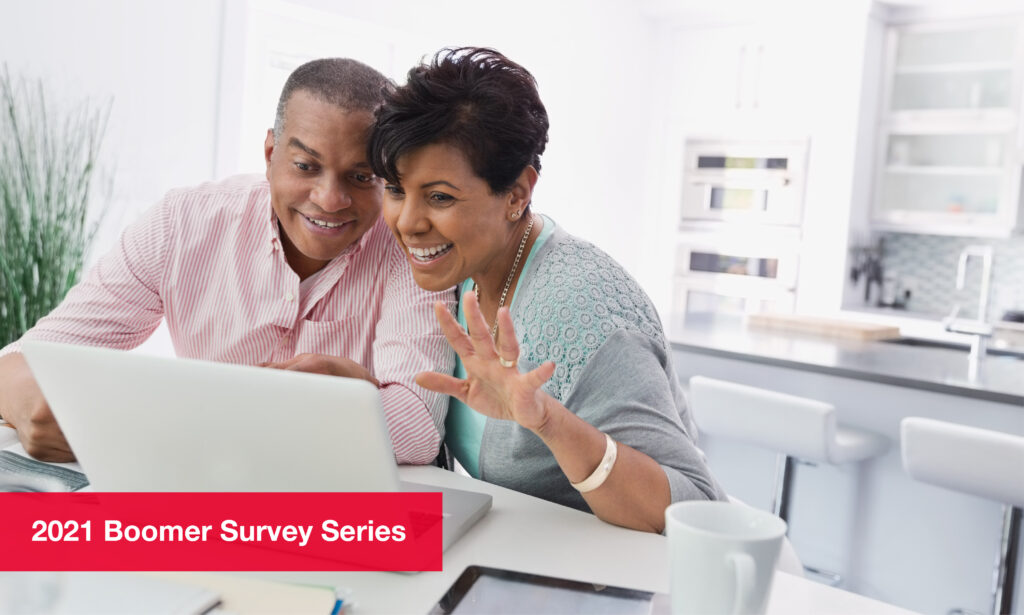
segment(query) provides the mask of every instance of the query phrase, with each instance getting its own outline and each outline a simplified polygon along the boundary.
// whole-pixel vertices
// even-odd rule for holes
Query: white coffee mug
[[[672,615],[745,614],[761,614],[765,612],[777,561],[787,526],[779,517],[740,503],[709,501],[689,501],[671,504],[665,511],[669,552],[671,609]]]

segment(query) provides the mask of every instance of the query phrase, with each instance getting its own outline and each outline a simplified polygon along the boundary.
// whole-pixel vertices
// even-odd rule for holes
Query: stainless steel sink
[[[881,340],[882,342],[899,345],[929,348],[937,348],[955,350],[969,352],[970,348],[969,344],[960,344],[955,342],[909,337],[896,338]],[[1007,356],[1024,359],[1024,349],[1008,348],[999,348],[989,345],[986,350],[988,355],[993,356]]]

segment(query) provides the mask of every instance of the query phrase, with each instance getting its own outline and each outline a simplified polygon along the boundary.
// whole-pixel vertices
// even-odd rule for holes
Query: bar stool
[[[995,615],[1012,613],[1016,573],[1021,560],[1018,550],[1021,527],[1021,509],[1024,505],[1024,437],[920,417],[908,417],[901,421],[901,453],[904,470],[915,480],[1003,503],[1002,537],[994,569],[991,609]]]
[[[702,432],[738,440],[777,452],[778,458],[771,506],[772,512],[788,522],[795,464],[797,459],[813,463],[841,464],[859,462],[881,454],[888,448],[888,438],[874,432],[837,424],[834,405],[825,402],[702,376],[695,376],[690,379],[690,401],[695,420]],[[836,573],[805,566],[807,571],[829,579],[830,584],[838,585],[842,578]]]

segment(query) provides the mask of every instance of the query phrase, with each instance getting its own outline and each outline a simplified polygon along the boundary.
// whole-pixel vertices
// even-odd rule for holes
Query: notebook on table
[[[443,502],[443,545],[445,550],[490,510],[492,496],[483,493],[400,483],[377,388],[363,380],[194,360],[154,357],[114,350],[26,340],[21,348],[39,385],[94,491],[160,492],[340,492],[441,491]]]
[[[0,491],[15,492],[52,492],[77,491],[88,486],[88,480],[77,462],[63,463],[42,462],[30,457],[21,445],[16,442],[0,451]]]
[[[69,573],[62,575],[56,603],[49,612],[55,615],[80,615],[86,613],[102,613],[106,615],[130,615],[134,613],[145,612],[154,615],[193,615],[209,613],[223,603],[219,593],[205,586],[156,576],[131,573]],[[13,612],[28,612],[14,607]]]

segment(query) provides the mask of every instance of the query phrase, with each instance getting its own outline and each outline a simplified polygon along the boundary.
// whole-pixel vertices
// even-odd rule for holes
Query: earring
[[[511,213],[510,216],[512,220],[516,220],[520,217],[521,213],[521,212],[517,210],[517,211]]]

